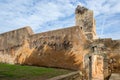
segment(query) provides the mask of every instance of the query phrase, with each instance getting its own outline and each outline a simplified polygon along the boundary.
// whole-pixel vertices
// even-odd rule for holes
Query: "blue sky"
[[[86,7],[94,11],[94,16],[96,20],[96,28],[98,36],[102,38],[108,38],[110,37],[114,39],[120,39],[120,0],[0,0],[0,33],[2,33],[19,28],[27,26],[31,26],[35,33],[38,33],[46,31],[58,29],[68,27],[75,25],[75,18],[74,11],[76,7],[78,4]]]

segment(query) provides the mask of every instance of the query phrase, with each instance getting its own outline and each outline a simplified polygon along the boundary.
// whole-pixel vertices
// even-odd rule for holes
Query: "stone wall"
[[[75,11],[75,13],[76,25],[79,26],[89,41],[90,40],[97,38],[96,37],[96,29],[95,26],[96,28],[95,24],[96,26],[95,20],[93,15],[93,11],[92,10],[88,10],[88,9],[79,5],[78,5]]]
[[[30,27],[25,27],[17,30],[15,30],[1,34],[0,35],[0,50],[3,50],[8,49],[12,47],[19,46],[21,45],[24,39],[28,39],[30,35],[34,34],[33,33]]]
[[[57,67],[70,69],[79,70],[77,69],[82,69],[83,63],[83,59],[84,55],[88,53],[88,51],[86,50],[84,50],[84,44],[86,44],[86,40],[84,35],[82,33],[78,26],[73,26],[73,27],[57,30],[46,32],[38,34],[37,34],[30,36],[30,48],[33,49],[34,49],[30,56],[27,58],[26,59],[24,63],[23,64],[42,66],[53,67]]]
[[[97,80],[95,79],[101,80],[105,79],[103,78],[107,76],[104,76],[104,57],[102,55],[94,53],[92,53],[87,55],[86,55],[84,59],[84,69],[85,75],[87,79],[88,80],[95,80],[93,79]]]
[[[0,62],[14,64],[15,62],[15,56],[17,53],[17,52],[23,45],[24,40],[30,39],[29,38],[29,36],[33,34],[33,33],[30,27],[25,27],[20,29],[19,29],[8,32],[1,34],[0,35]]]
[[[1,46],[0,55],[0,62],[8,63],[13,64],[23,64],[40,66],[53,67],[55,67],[64,68],[77,70],[81,69],[82,71],[83,63],[83,59],[84,55],[88,53],[88,50],[84,50],[84,45],[88,43],[87,42],[86,39],[81,30],[78,26],[74,26],[72,27],[56,30],[35,34],[34,35],[31,29],[27,27],[12,31],[5,33],[0,35],[1,36],[1,40],[3,40],[3,41],[0,46]]]
[[[93,44],[102,44],[103,46],[101,52],[103,52],[106,56],[107,54],[108,60],[109,70],[112,72],[120,72],[120,65],[119,67],[120,63],[120,57],[119,59],[120,55],[120,40],[113,40],[110,38],[106,38],[104,39],[99,39],[95,40]]]
[[[92,56],[92,78],[94,79],[98,79],[101,80],[99,79],[104,80],[104,64],[103,60],[104,62],[104,57],[99,55],[96,55]]]
[[[59,76],[52,78],[46,80],[83,80],[84,79],[83,76],[80,71],[75,71],[77,72],[74,72],[64,75]]]

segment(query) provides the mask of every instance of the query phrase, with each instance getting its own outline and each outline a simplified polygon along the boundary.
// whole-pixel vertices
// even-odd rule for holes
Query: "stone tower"
[[[96,29],[95,20],[93,15],[93,11],[92,10],[88,10],[88,9],[79,5],[78,5],[75,11],[75,14],[76,26],[79,26],[85,35],[88,40],[92,40],[96,38]]]

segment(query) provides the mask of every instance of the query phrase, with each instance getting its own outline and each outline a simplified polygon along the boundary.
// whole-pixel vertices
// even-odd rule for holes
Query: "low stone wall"
[[[75,71],[77,72],[74,72],[64,75],[59,76],[52,78],[46,80],[82,80],[82,73],[79,71]]]

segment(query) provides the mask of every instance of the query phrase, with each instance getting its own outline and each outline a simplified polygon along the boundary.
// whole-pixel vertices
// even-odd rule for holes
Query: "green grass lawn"
[[[73,71],[63,69],[49,68],[42,67],[28,66],[14,65],[0,63],[0,80],[43,80],[53,77],[60,75],[65,74],[72,72]]]

